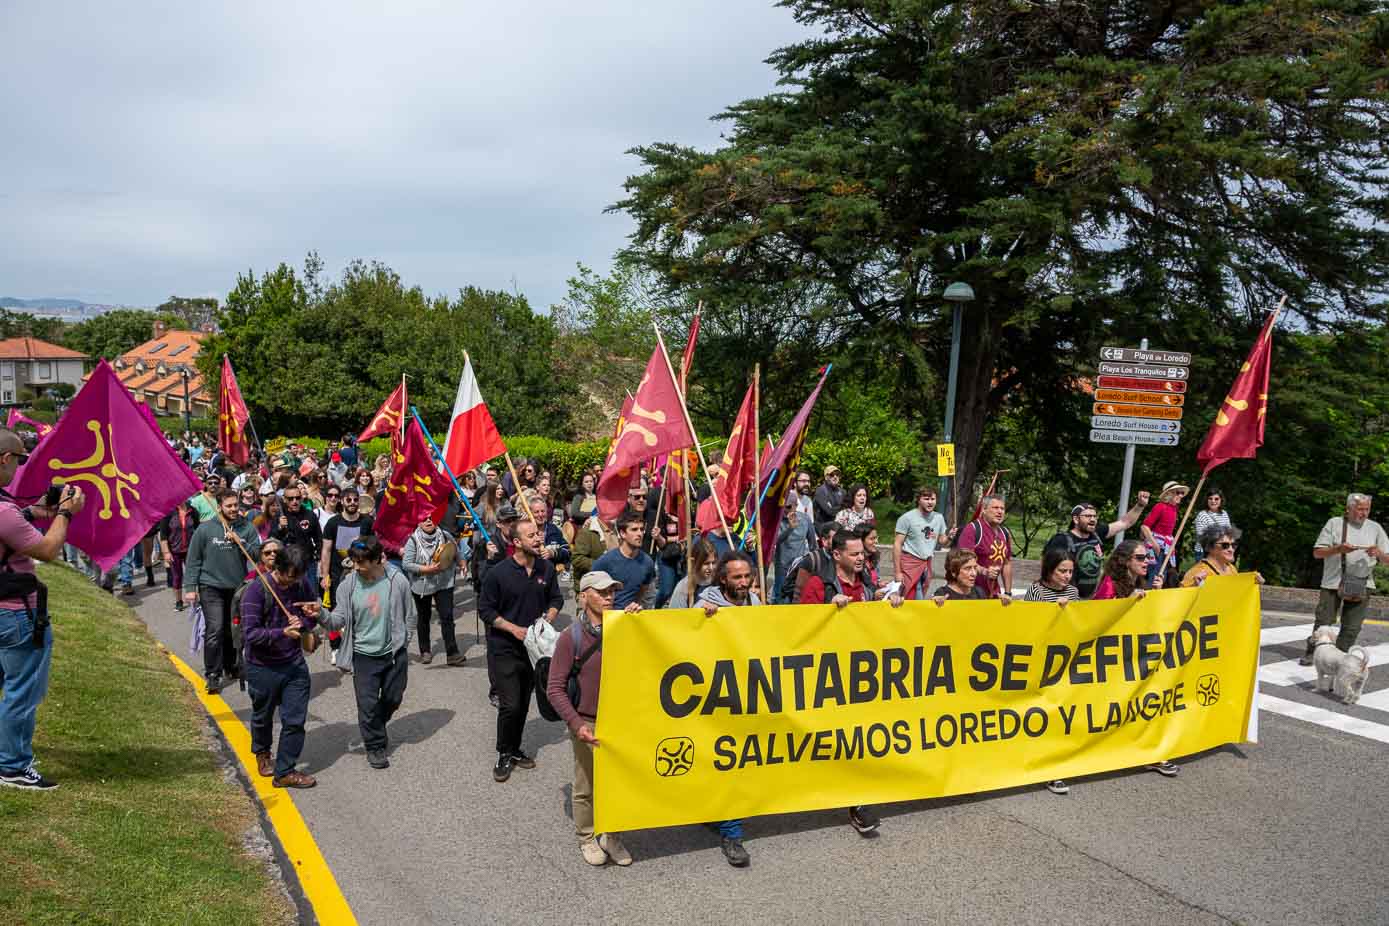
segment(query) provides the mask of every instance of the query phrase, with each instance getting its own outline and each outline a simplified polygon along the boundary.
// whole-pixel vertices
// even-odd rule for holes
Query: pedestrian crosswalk
[[[1370,658],[1371,673],[1367,689],[1355,706],[1345,705],[1338,699],[1316,690],[1316,669],[1312,666],[1300,666],[1297,657],[1287,658],[1289,644],[1303,643],[1314,626],[1310,623],[1268,625],[1261,630],[1260,645],[1263,657],[1276,656],[1261,664],[1258,673],[1260,710],[1293,718],[1389,745],[1389,643],[1363,644]],[[1270,650],[1276,647],[1282,647],[1281,653]],[[1300,657],[1302,647],[1295,647]]]

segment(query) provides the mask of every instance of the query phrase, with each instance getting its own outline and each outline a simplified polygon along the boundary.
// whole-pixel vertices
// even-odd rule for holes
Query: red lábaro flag
[[[163,516],[201,489],[201,481],[171,448],[144,405],[137,403],[104,359],[74,398],[58,424],[18,471],[8,490],[21,499],[41,497],[50,483],[69,484],[79,487],[87,497],[85,507],[72,520],[66,540],[87,554],[103,570],[111,568]]]
[[[658,455],[693,446],[694,439],[684,414],[683,403],[668,359],[659,343],[649,361],[640,384],[621,423],[597,487],[597,505],[600,519],[610,522],[620,515],[627,502],[627,492],[642,462]]]
[[[702,531],[712,531],[720,526],[716,501],[729,521],[735,520],[744,496],[755,481],[756,439],[754,416],[756,412],[756,386],[750,385],[744,399],[719,467],[719,476],[714,481],[712,495],[698,507],[697,526]]]
[[[689,522],[689,508],[685,484],[686,476],[695,472],[697,460],[692,452],[685,450],[668,456],[663,479],[665,513],[674,518],[684,531]],[[692,364],[701,324],[701,311],[697,310],[690,327],[680,369],[680,386],[682,395],[688,393],[688,375]]]
[[[1282,307],[1281,302],[1279,308],[1269,316],[1243,364],[1197,454],[1197,461],[1203,465],[1203,476],[1228,460],[1239,458],[1253,458],[1264,441],[1266,411],[1270,376],[1272,336],[1274,325]]]
[[[438,509],[447,505],[451,485],[434,462],[431,451],[416,421],[412,418],[407,425],[404,438],[392,452],[394,467],[383,489],[382,499],[375,515],[374,531],[388,551],[399,552],[410,535],[426,515],[432,514],[437,518]]]
[[[249,458],[249,445],[245,433],[250,417],[228,356],[224,355],[221,376],[219,419],[219,448],[230,461],[238,465],[244,464]]]
[[[444,458],[450,470],[460,478],[464,472],[505,453],[506,447],[483,399],[469,358],[465,353],[465,365],[460,379],[444,449]]]
[[[757,535],[759,539],[758,549],[765,567],[770,565],[780,527],[782,507],[793,478],[808,430],[808,421],[832,366],[825,367],[817,384],[782,436],[772,453],[763,458],[759,486],[767,486],[758,515]]]
[[[400,385],[390,394],[367,426],[357,438],[359,443],[363,443],[377,436],[390,434],[398,436],[408,408],[408,400],[405,382],[403,378]]]
[[[680,371],[680,383],[682,395],[687,393],[688,375],[692,365],[695,349],[701,325],[701,312],[697,311],[691,323],[686,345],[683,353]]]

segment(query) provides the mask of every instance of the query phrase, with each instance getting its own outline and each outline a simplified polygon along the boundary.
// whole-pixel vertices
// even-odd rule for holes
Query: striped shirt
[[[1079,600],[1079,593],[1076,587],[1072,585],[1067,585],[1060,591],[1052,589],[1039,581],[1033,583],[1026,594],[1024,600],[1031,602],[1055,602],[1063,599],[1073,602]]]

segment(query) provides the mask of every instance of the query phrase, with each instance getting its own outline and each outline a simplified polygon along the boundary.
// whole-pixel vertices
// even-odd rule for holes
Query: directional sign
[[[1182,425],[1180,421],[1171,421],[1152,419],[1105,416],[1093,416],[1091,422],[1093,428],[1104,430],[1138,431],[1153,433],[1170,433],[1175,434],[1181,431]]]
[[[1172,407],[1181,407],[1184,403],[1184,395],[1156,392],[1152,392],[1114,389],[1098,389],[1094,397],[1100,401],[1127,403],[1147,405],[1158,405]]]
[[[1186,381],[1189,377],[1189,369],[1184,366],[1160,366],[1121,362],[1100,362],[1098,374],[1125,377],[1134,377],[1165,380]]]
[[[1103,347],[1100,352],[1101,359],[1107,361],[1163,365],[1174,365],[1189,366],[1193,356],[1188,352],[1110,347]]]
[[[1090,433],[1091,442],[1126,444],[1137,444],[1167,446],[1172,446],[1178,444],[1179,436],[1175,434],[1159,434],[1139,432],[1092,429]]]
[[[1183,381],[1147,379],[1133,377],[1099,376],[1097,383],[1099,389],[1121,389],[1165,392],[1181,394],[1186,392],[1187,384]]]
[[[1093,415],[1117,417],[1130,417],[1171,420],[1180,420],[1182,416],[1182,409],[1165,407],[1112,403],[1096,402],[1093,406]]]

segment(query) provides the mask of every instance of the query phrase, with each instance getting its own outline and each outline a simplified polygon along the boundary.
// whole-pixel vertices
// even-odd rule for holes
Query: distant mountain
[[[120,306],[86,303],[80,300],[64,298],[48,297],[30,298],[0,297],[0,309],[65,318],[87,318],[97,316]]]

